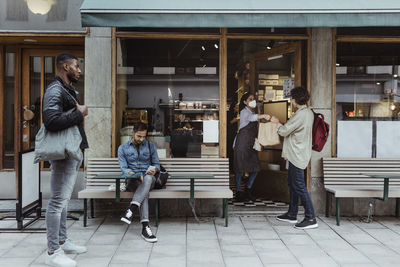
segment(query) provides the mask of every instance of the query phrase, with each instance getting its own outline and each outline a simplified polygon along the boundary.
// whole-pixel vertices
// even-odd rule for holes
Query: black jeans
[[[288,216],[293,217],[297,217],[298,209],[298,200],[300,196],[300,198],[304,207],[305,211],[305,219],[314,219],[315,215],[313,206],[311,198],[305,184],[304,174],[304,170],[296,167],[289,161],[288,182],[290,193],[290,200],[289,207]]]

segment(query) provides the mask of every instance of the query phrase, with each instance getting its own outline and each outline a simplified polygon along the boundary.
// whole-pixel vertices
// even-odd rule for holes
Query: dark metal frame
[[[16,204],[15,216],[6,216],[0,219],[1,220],[9,218],[15,218],[17,221],[17,228],[0,228],[0,231],[9,231],[22,230],[39,231],[43,231],[47,229],[43,228],[33,228],[25,229],[30,225],[42,218],[41,214],[42,210],[42,194],[40,190],[41,186],[40,165],[39,170],[38,176],[39,180],[39,192],[38,199],[24,207],[22,205],[22,171],[18,172],[18,201]],[[22,170],[22,154],[32,152],[35,150],[31,149],[26,151],[20,151],[18,154],[19,158],[18,165],[18,169]],[[31,219],[27,223],[23,223],[24,219]],[[34,212],[36,216],[32,217],[32,215]]]

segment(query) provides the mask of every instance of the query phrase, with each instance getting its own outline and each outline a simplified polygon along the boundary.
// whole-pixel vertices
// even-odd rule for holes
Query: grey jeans
[[[154,188],[155,181],[155,177],[151,175],[144,175],[142,183],[138,180],[134,185],[132,189],[136,188],[131,204],[134,204],[140,207],[140,218],[141,218],[140,222],[149,222],[149,209],[148,198],[150,190]]]
[[[60,160],[50,161],[51,165],[51,195],[46,213],[47,240],[48,244],[48,252],[52,253],[60,247],[59,242],[64,242],[67,238],[66,226],[67,214],[67,208],[77,177],[78,171],[82,161],[78,161],[71,159]]]

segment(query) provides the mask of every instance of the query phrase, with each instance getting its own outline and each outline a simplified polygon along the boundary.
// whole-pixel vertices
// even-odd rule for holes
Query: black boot
[[[251,189],[247,188],[246,187],[245,194],[245,198],[253,202],[257,201],[256,200],[256,197],[251,194]]]
[[[243,202],[245,201],[244,192],[242,191],[237,191],[235,197],[235,201],[238,202]]]

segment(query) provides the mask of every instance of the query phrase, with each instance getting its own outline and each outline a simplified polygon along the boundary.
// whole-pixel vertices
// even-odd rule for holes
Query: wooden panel
[[[219,125],[219,156],[223,158],[227,158],[227,39],[226,37],[227,29],[222,27],[221,32],[220,46],[219,57],[219,63],[220,73],[219,77],[220,89],[219,96],[220,94],[220,99],[219,108],[220,106],[219,116],[220,120]]]
[[[374,178],[359,174],[362,173],[400,173],[400,159],[354,159],[332,158],[323,158],[324,185],[329,186],[335,185],[336,186],[358,186],[368,188],[383,186],[384,178]],[[400,179],[393,179],[389,181],[391,186],[400,186]]]
[[[207,39],[218,39],[220,38],[220,34],[197,34],[175,33],[143,33],[137,32],[139,33],[130,32],[132,33],[126,32],[116,32],[116,37],[119,38],[126,38],[147,39],[195,39],[193,40],[200,39],[200,40]]]
[[[21,149],[21,122],[22,124],[21,115],[21,59],[22,51],[21,47],[17,47],[16,51],[15,60],[15,76],[14,99],[14,155],[14,166],[16,177],[16,195],[18,199],[19,193],[18,178],[20,170],[18,169],[19,164],[19,158],[18,154]]]
[[[208,159],[204,160],[201,158],[170,158],[166,159],[161,159],[160,162],[168,171],[172,175],[182,172],[205,173],[210,173],[214,175],[214,178],[206,179],[196,179],[196,185],[203,186],[213,187],[214,186],[222,186],[229,187],[229,162],[227,158]],[[106,188],[111,184],[115,183],[115,179],[96,179],[95,175],[99,173],[111,173],[120,172],[120,166],[117,158],[105,158],[95,159],[91,158],[87,160],[86,179],[88,188],[97,187],[101,187]],[[190,179],[176,179],[170,178],[167,183],[167,186],[187,187],[190,185]]]
[[[117,129],[117,75],[117,48],[116,29],[112,27],[112,156],[115,157],[117,152],[117,140],[118,136]]]
[[[332,67],[331,65],[332,71],[332,100],[331,104],[332,106],[332,110],[331,117],[332,117],[331,124],[331,156],[334,157],[336,156],[336,130],[337,132],[336,125],[336,71],[337,51],[336,28],[334,28],[332,32]]]

